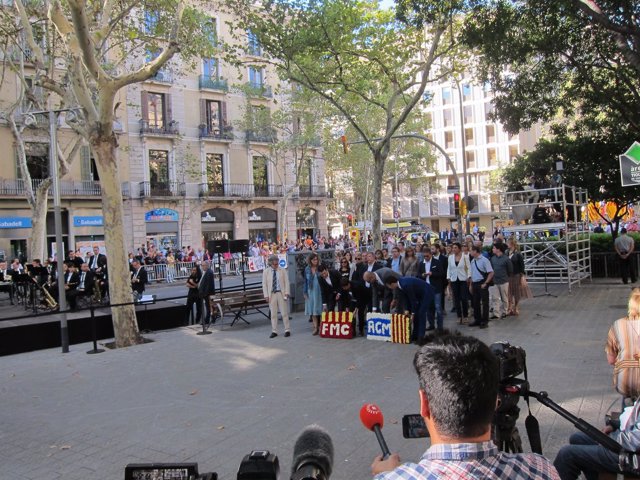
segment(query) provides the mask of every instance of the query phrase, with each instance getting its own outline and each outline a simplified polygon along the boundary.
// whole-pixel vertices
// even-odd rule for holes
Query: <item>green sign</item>
[[[625,153],[619,156],[620,164],[621,182],[622,186],[633,186],[640,185],[640,143],[634,142]]]

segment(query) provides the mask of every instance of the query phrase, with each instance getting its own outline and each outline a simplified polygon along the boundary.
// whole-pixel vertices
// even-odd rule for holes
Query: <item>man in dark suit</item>
[[[349,281],[347,277],[342,277],[340,281],[341,292],[338,301],[338,307],[339,311],[349,311],[353,312],[357,308],[358,326],[360,336],[364,336],[364,328],[366,320],[367,303],[370,297],[370,293],[362,282]]]
[[[352,277],[352,281],[362,283],[367,290],[368,294],[367,311],[372,311],[374,306],[377,312],[378,306],[373,304],[373,291],[372,284],[364,280],[364,272],[373,272],[383,267],[375,260],[375,254],[372,252],[366,252],[366,262],[358,265]],[[362,327],[364,333],[364,324]],[[377,288],[375,284],[373,288]]]
[[[318,268],[320,275],[318,279],[321,290],[323,307],[326,307],[324,311],[331,311],[335,310],[336,304],[336,296],[340,291],[340,283],[341,275],[337,271],[328,269],[326,265],[320,264]]]
[[[433,287],[435,302],[434,307],[429,309],[428,314],[428,320],[429,324],[427,331],[435,329],[434,320],[434,309],[439,329],[443,324],[443,316],[442,299],[444,295],[444,289],[446,278],[446,271],[442,263],[432,255],[431,250],[426,250],[423,254],[423,260],[420,264],[418,270],[418,276]]]
[[[447,288],[448,282],[447,278],[448,264],[448,258],[446,255],[446,247],[444,243],[434,246],[434,250],[432,250],[432,254],[433,258],[437,260],[441,266],[443,271],[442,285],[443,287],[443,293],[440,300],[443,316],[446,315],[445,302],[445,293]]]
[[[94,285],[94,274],[89,269],[88,264],[84,263],[81,266],[81,270],[78,276],[78,283],[75,289],[71,290],[68,290],[66,296],[71,310],[75,310],[77,306],[77,297],[84,296],[92,296]]]
[[[95,244],[93,247],[93,255],[90,256],[88,262],[90,270],[95,273],[101,273],[102,269],[106,267],[107,263],[107,258],[105,254],[100,253],[99,247]]]
[[[132,273],[131,275],[132,291],[137,293],[141,297],[145,290],[145,286],[148,282],[148,275],[145,268],[137,259],[132,262]]]
[[[373,305],[378,307],[379,299],[382,299],[381,312],[386,313],[390,313],[391,308],[397,304],[399,296],[397,295],[397,291],[392,291],[384,285],[389,278],[401,278],[401,275],[390,268],[384,267],[371,272],[366,272],[363,274],[364,280],[377,287],[378,288],[373,288]]]
[[[408,309],[406,313],[411,312],[413,315],[413,324],[412,339],[419,342],[424,337],[426,330],[427,311],[434,306],[434,290],[432,286],[419,278],[413,277],[403,277],[398,279],[392,277],[387,280],[386,284],[391,290],[399,289],[401,295],[405,297],[406,303]],[[440,319],[438,325],[438,329],[442,331],[443,327]]]
[[[215,293],[215,278],[211,269],[208,261],[201,262],[202,276],[198,285],[198,294],[201,302],[203,302],[205,310],[204,324],[209,324],[211,320],[211,314],[209,297]]]

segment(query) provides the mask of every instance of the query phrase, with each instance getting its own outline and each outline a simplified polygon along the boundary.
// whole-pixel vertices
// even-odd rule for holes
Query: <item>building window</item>
[[[464,122],[467,123],[472,123],[474,122],[473,111],[473,106],[469,105],[468,106],[464,106],[463,110],[464,116]]]
[[[203,60],[203,73],[206,78],[214,80],[219,80],[219,64],[217,58],[207,58]]]
[[[262,50],[261,45],[255,33],[250,31],[247,32],[248,46],[248,53],[253,56],[262,56]]]
[[[474,131],[473,128],[466,128],[465,131],[465,137],[466,145],[475,145]]]
[[[488,122],[493,122],[493,117],[494,107],[492,103],[488,102],[486,103],[485,104],[485,121]]]
[[[268,187],[268,183],[267,162],[266,158],[262,156],[253,156],[253,183],[256,196],[266,196]]]
[[[164,94],[158,93],[148,92],[147,96],[148,102],[147,104],[148,108],[147,112],[148,112],[147,120],[150,128],[154,128],[161,129],[165,127],[166,120],[165,109],[165,98]]]
[[[518,145],[510,145],[509,148],[509,160],[512,161],[519,155],[519,149]]]
[[[465,151],[465,156],[467,164],[467,168],[476,168],[476,158],[475,151]]]
[[[496,141],[496,130],[495,125],[491,124],[490,125],[486,125],[486,142],[489,143],[495,143]]]
[[[298,184],[302,186],[303,185],[313,185],[312,178],[312,171],[311,164],[312,160],[309,158],[302,159],[299,171]]]
[[[472,190],[477,190],[477,175],[469,175],[469,189]]]
[[[473,96],[473,90],[470,84],[465,84],[462,86],[463,98],[466,101],[472,100]]]
[[[41,180],[45,179],[49,177],[49,170],[48,147],[41,145],[39,146],[48,151],[45,154],[44,150],[42,155],[36,154],[37,153],[32,154],[26,153],[26,161],[27,169],[32,180]]]
[[[443,121],[444,127],[452,127],[453,125],[453,110],[450,108],[448,108],[443,110]]]
[[[445,148],[450,149],[456,148],[455,147],[454,136],[454,132],[450,131],[447,131],[443,134],[445,134]]]
[[[221,102],[210,100],[206,100],[206,125],[209,133],[215,135],[220,135],[222,130],[221,125],[222,125],[221,112]]]
[[[209,191],[220,191],[223,187],[223,155],[215,153],[206,153],[206,170],[207,182]]]
[[[459,185],[456,176],[451,175],[447,177],[447,186],[449,186],[451,187]]]
[[[442,104],[444,105],[448,105],[452,104],[452,92],[450,87],[443,87],[442,90]]]
[[[487,162],[488,166],[496,166],[498,165],[497,152],[496,148],[491,148],[487,149]]]
[[[151,189],[158,188],[162,188],[167,189],[169,181],[168,151],[162,150],[149,150],[149,174]]]
[[[252,88],[263,88],[264,84],[264,69],[255,67],[249,67],[249,82]]]
[[[208,42],[211,46],[215,48],[218,44],[216,18],[210,18],[209,21],[205,22],[203,26],[203,33]]]

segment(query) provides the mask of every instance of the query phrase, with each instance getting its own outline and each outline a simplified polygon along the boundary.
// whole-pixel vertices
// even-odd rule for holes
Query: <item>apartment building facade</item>
[[[458,227],[454,214],[453,191],[458,184],[460,192],[464,196],[463,157],[462,135],[464,130],[464,157],[466,161],[469,194],[475,204],[469,215],[471,224],[492,228],[496,222],[507,221],[499,216],[498,195],[491,183],[491,176],[496,174],[499,169],[509,164],[514,157],[534,148],[543,131],[539,125],[530,130],[513,135],[507,133],[500,123],[491,119],[493,108],[492,100],[493,96],[489,85],[474,85],[470,79],[464,79],[459,86],[451,81],[429,86],[425,94],[426,101],[422,107],[430,117],[431,128],[423,134],[446,150],[455,167],[457,176],[452,171],[443,155],[436,151],[437,163],[420,186],[399,183],[397,198],[398,209],[401,221],[415,221],[428,226],[436,231]],[[390,221],[393,217],[394,193],[387,187],[386,210],[382,216]]]
[[[326,209],[327,193],[324,182],[324,163],[320,144],[310,145],[302,174],[296,175],[295,163],[301,161],[290,155],[273,155],[273,145],[296,129],[277,130],[265,125],[254,127],[246,121],[251,112],[259,112],[264,117],[287,103],[290,87],[279,84],[276,73],[269,67],[260,64],[262,54],[260,46],[250,32],[245,32],[248,66],[240,70],[215,58],[201,59],[195,69],[190,69],[177,58],[148,81],[131,86],[120,93],[116,130],[119,136],[120,174],[125,211],[125,236],[131,251],[143,244],[175,249],[187,245],[198,247],[213,239],[248,239],[252,241],[275,241],[310,234],[327,235]],[[66,248],[84,247],[103,241],[105,225],[102,220],[100,181],[90,149],[83,145],[72,163],[69,173],[61,178],[64,241]],[[16,166],[14,138],[5,122],[0,122],[0,144],[6,154],[0,158],[0,250],[13,257],[20,252],[28,256],[32,214],[25,199],[25,186]],[[36,116],[37,124],[25,130],[27,161],[34,185],[48,176],[49,132],[45,117]],[[213,41],[224,39],[230,42],[232,18],[221,14],[212,17]],[[3,86],[0,101],[5,107],[17,98],[19,88],[15,78],[7,78]],[[59,137],[64,147],[75,135],[61,117],[58,127]],[[52,243],[54,234],[52,213],[48,213],[48,245]]]

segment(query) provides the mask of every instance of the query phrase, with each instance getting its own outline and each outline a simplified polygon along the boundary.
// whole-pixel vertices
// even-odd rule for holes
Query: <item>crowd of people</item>
[[[366,312],[406,313],[412,316],[414,324],[412,339],[419,342],[427,331],[444,328],[444,317],[449,313],[456,313],[458,324],[467,324],[471,327],[486,328],[490,320],[520,315],[520,300],[531,297],[531,292],[526,281],[523,258],[516,239],[511,237],[506,241],[498,235],[490,252],[485,251],[481,242],[470,235],[463,244],[456,241],[447,243],[436,240],[433,244],[423,243],[419,250],[401,240],[393,242],[393,247],[364,252],[341,249],[336,250],[335,263],[329,266],[321,264],[316,251],[309,254],[303,276],[304,281],[305,311],[313,325],[312,334],[317,335],[322,312],[335,310],[355,312],[357,331],[361,336],[365,335]]]

